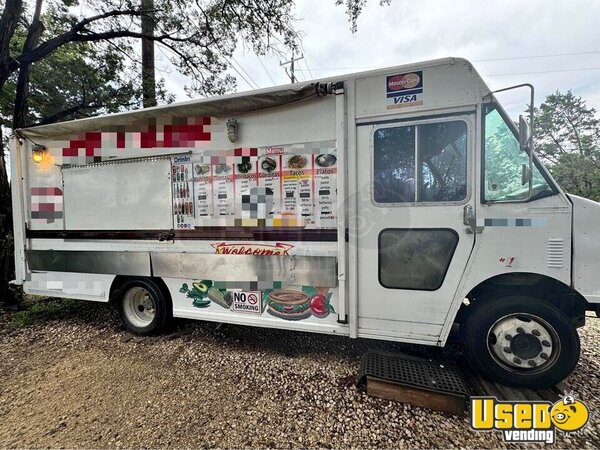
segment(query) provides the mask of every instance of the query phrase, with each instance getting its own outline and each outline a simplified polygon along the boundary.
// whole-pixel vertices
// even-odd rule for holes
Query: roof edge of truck
[[[197,99],[152,107],[90,117],[68,121],[35,126],[19,129],[18,132],[27,136],[37,136],[54,135],[83,130],[92,130],[106,123],[106,119],[137,119],[180,111],[183,112],[187,108],[207,106],[229,101],[238,101],[244,99],[264,99],[275,96],[279,93],[292,99],[301,95],[314,87],[315,83],[326,83],[338,81],[342,79],[354,79],[381,75],[393,71],[404,71],[463,63],[479,78],[483,81],[471,63],[466,59],[459,57],[448,57],[438,59],[393,66],[365,71],[343,74],[291,84],[282,85],[227,94],[219,96]],[[253,108],[243,108],[239,112],[249,111]],[[276,100],[269,106],[277,106]],[[286,103],[280,100],[280,104]]]

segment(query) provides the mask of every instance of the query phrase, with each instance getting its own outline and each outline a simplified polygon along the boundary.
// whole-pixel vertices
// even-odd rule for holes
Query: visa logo
[[[405,103],[415,102],[417,101],[417,97],[416,93],[411,95],[406,95],[395,97],[393,99],[394,104]]]

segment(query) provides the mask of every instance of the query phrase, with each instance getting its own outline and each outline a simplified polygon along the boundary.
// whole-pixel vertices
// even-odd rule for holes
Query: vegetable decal
[[[200,281],[196,281],[192,282],[192,289],[190,290],[187,283],[183,283],[178,292],[185,293],[187,297],[193,300],[192,305],[198,308],[206,308],[213,302],[224,308],[228,309],[231,304],[230,295],[224,290],[220,290],[212,287],[214,283],[210,280],[204,280]]]
[[[287,320],[302,320],[310,317],[325,318],[331,313],[337,313],[331,303],[332,292],[327,288],[304,286],[300,290],[268,289],[262,291],[263,307],[270,315]],[[192,300],[192,305],[196,308],[208,308],[213,302],[225,309],[230,309],[233,302],[233,294],[225,289],[215,288],[212,280],[191,281],[191,290],[188,283],[183,283],[179,291]]]
[[[309,296],[310,300],[310,309],[315,317],[321,318],[325,318],[331,313],[336,313],[334,307],[330,303],[332,295],[328,288],[323,288],[308,286],[302,286],[302,292]]]
[[[318,317],[322,317],[326,316],[330,312],[334,312],[333,307],[328,303],[327,298],[321,294],[317,294],[311,298],[310,303],[310,307],[314,315]]]

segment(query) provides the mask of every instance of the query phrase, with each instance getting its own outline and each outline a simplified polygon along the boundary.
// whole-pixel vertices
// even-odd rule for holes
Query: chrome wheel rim
[[[545,320],[535,315],[523,313],[517,313],[505,316],[496,321],[489,329],[487,337],[488,350],[497,363],[509,371],[517,373],[538,373],[546,370],[554,364],[560,352],[560,342],[556,330]]]
[[[156,313],[156,305],[154,300],[150,293],[143,287],[133,287],[128,290],[123,299],[123,309],[125,316],[130,323],[136,327],[143,328],[151,324],[155,317]]]

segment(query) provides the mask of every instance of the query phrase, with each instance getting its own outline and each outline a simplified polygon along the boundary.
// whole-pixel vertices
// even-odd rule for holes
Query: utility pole
[[[280,63],[280,66],[285,66],[289,64],[290,64],[290,70],[288,71],[287,67],[285,68],[286,74],[290,77],[291,83],[296,83],[295,70],[295,61],[298,61],[304,58],[303,55],[299,55],[301,56],[295,58],[294,56],[294,52],[292,52],[292,56],[290,60],[289,61],[285,61]]]

